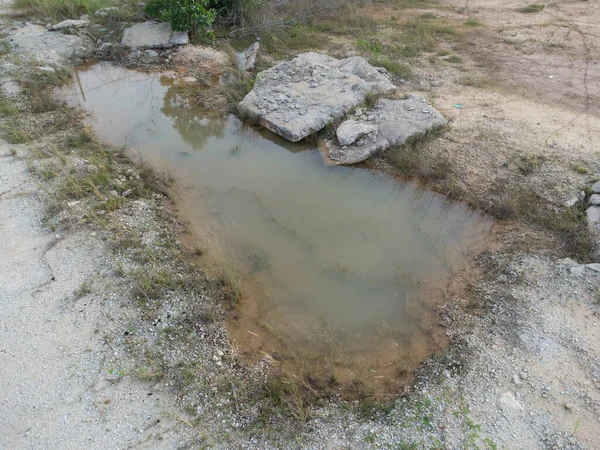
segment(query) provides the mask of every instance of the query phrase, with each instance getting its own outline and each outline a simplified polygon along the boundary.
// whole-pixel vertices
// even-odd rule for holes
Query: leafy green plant
[[[211,7],[211,2],[208,0],[150,0],[146,6],[146,12],[152,16],[164,21],[169,21],[174,31],[189,31],[191,36],[192,41],[208,40],[212,40],[213,36],[212,27],[217,15],[217,11]]]

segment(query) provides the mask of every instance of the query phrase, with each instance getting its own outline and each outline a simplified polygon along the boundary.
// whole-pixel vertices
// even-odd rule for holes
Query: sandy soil
[[[105,339],[114,329],[122,326],[123,310],[118,302],[108,300],[109,293],[124,296],[124,292],[114,292],[113,286],[118,284],[105,242],[92,231],[83,230],[75,233],[56,233],[42,226],[43,205],[39,186],[28,170],[25,149],[2,143],[0,149],[0,354],[0,448],[10,449],[107,448],[177,448],[181,436],[176,431],[184,425],[179,419],[171,398],[160,384],[144,384],[132,378],[121,379],[118,375],[118,362],[111,361]],[[84,282],[89,284],[90,293],[77,294]],[[18,150],[16,155],[11,155],[11,149]],[[117,361],[124,356],[115,354]]]

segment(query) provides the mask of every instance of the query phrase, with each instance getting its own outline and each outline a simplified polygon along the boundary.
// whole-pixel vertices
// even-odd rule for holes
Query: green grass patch
[[[55,21],[67,19],[76,19],[84,14],[93,15],[98,9],[110,6],[119,6],[122,2],[114,0],[14,0],[14,8],[22,13],[22,15],[29,17],[37,17],[43,19],[51,19]]]
[[[17,118],[13,117],[5,122],[0,129],[0,133],[3,139],[7,142],[11,144],[17,144],[26,143],[31,141],[36,138],[33,132],[25,126],[24,122]]]
[[[278,58],[282,58],[298,52],[314,49],[318,49],[327,44],[330,38],[324,33],[318,30],[313,26],[302,24],[297,24],[284,32],[264,34],[260,45],[270,54]]]
[[[452,55],[445,59],[447,61],[453,64],[458,64],[462,63],[462,58],[456,55]]]
[[[540,12],[545,8],[545,4],[541,3],[533,3],[519,9],[518,11],[524,13],[535,13]]]
[[[7,117],[9,117],[18,116],[20,112],[18,108],[13,102],[6,100],[0,100],[0,116]]]
[[[396,53],[400,56],[407,58],[412,58],[420,56],[423,52],[432,52],[436,51],[441,40],[453,39],[456,35],[456,31],[452,27],[427,20],[416,20],[405,23],[401,28],[400,33],[391,37],[392,41],[395,46]]]
[[[489,80],[483,77],[472,75],[474,74],[464,74],[457,79],[457,83],[461,85],[479,88],[486,86],[489,82]]]
[[[464,23],[466,26],[475,27],[483,25],[478,20],[474,19],[470,19]]]

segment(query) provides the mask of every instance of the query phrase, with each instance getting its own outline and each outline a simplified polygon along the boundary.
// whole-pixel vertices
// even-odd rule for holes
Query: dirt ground
[[[54,163],[77,171],[82,158],[48,157],[38,161],[31,153],[52,143],[54,136],[42,136],[29,145],[0,143],[0,448],[387,448],[592,449],[600,447],[600,265],[579,263],[543,246],[553,241],[525,224],[499,224],[499,243],[475,262],[481,279],[456,296],[450,288],[437,315],[451,343],[447,352],[424,362],[406,396],[381,404],[346,403],[332,397],[310,407],[310,418],[299,426],[298,420],[309,408],[293,395],[276,400],[264,378],[269,362],[264,360],[248,368],[230,345],[213,290],[168,292],[158,305],[130,301],[136,284],[119,272],[163,268],[164,258],[145,259],[142,266],[134,247],[116,254],[110,245],[112,236],[125,230],[138,233],[144,245],[157,246],[169,224],[178,223],[157,192],[124,202],[122,208],[109,215],[116,229],[102,229],[86,220],[85,210],[97,211],[95,194],[77,204],[62,202],[60,217],[69,217],[69,226],[52,229],[45,217],[51,182],[34,175]],[[426,93],[451,123],[441,137],[424,143],[421,149],[431,159],[450,158],[458,185],[482,203],[493,203],[508,185],[535,192],[552,208],[557,208],[600,177],[599,139],[600,129],[600,2],[574,1],[547,4],[540,13],[519,13],[525,2],[491,1],[443,2],[433,7],[409,10],[408,14],[432,14],[457,21],[477,20],[468,40],[451,46],[463,59],[463,69],[424,60],[415,65],[416,80],[401,87]],[[3,63],[0,81],[5,94],[16,86],[15,72]],[[128,170],[138,171],[134,166],[119,167],[119,177],[129,183]],[[189,307],[194,304],[216,308],[202,314]],[[524,174],[523,159],[537,162]],[[373,8],[368,14],[390,15]],[[6,28],[9,35],[23,23]],[[170,252],[177,239],[168,238]],[[384,158],[373,164],[386,167]]]

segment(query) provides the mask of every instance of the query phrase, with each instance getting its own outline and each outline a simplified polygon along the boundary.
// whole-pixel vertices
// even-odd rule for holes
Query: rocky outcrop
[[[136,24],[126,29],[123,36],[121,43],[126,46],[134,48],[168,48],[180,45],[184,45],[189,43],[189,37],[187,32],[174,32],[170,24],[153,21],[149,21]]]
[[[33,58],[40,63],[46,65],[63,64],[71,60],[85,57],[91,46],[91,41],[86,37],[74,34],[65,34],[48,31],[45,27],[32,24],[26,24],[26,25],[12,32],[8,39],[16,54],[29,58]]]
[[[384,74],[360,57],[338,60],[325,55],[313,53],[305,53],[299,55],[291,61],[282,63],[258,74],[254,87],[239,105],[240,112],[270,130],[292,142],[296,142],[320,130],[330,123],[342,117],[351,109],[361,103],[369,93],[384,94],[393,91],[395,87]]]
[[[411,96],[402,100],[380,99],[372,110],[366,112],[358,111],[354,117],[342,123],[337,130],[337,140],[328,140],[321,147],[324,162],[329,165],[355,164],[365,160],[392,146],[404,144],[410,138],[424,134],[430,129],[447,124],[446,119],[421,96]]]

